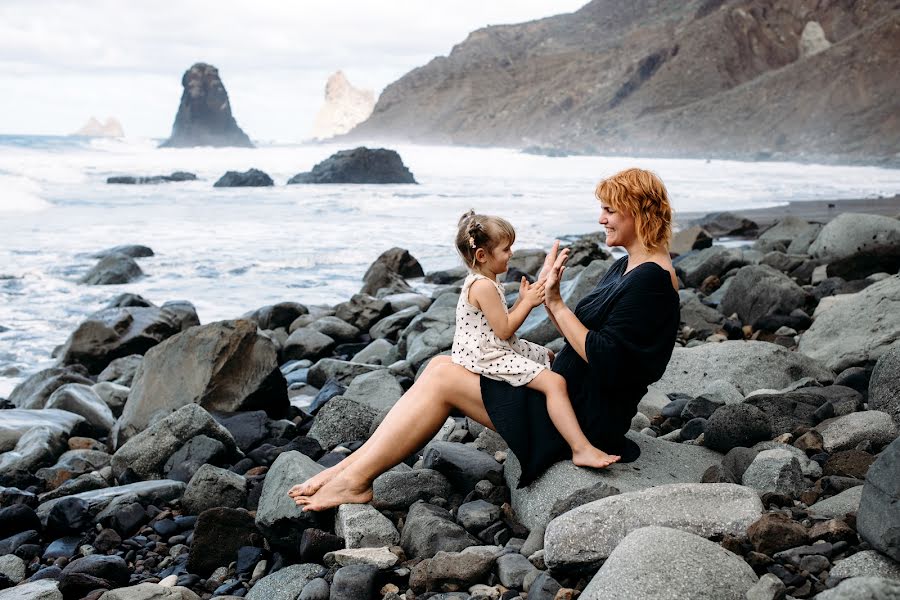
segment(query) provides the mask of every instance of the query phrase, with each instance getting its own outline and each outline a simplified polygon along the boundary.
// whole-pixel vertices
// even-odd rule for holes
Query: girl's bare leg
[[[304,510],[322,510],[346,503],[362,503],[371,500],[371,484],[376,477],[400,462],[430,439],[444,423],[451,410],[455,408],[487,427],[494,428],[485,409],[481,396],[479,377],[450,362],[448,357],[436,357],[419,380],[394,406],[371,438],[355,453],[342,462],[347,464],[310,496],[295,496],[295,503],[305,506]]]
[[[583,433],[568,396],[566,381],[562,376],[549,370],[544,370],[525,386],[541,392],[546,396],[548,413],[554,425],[568,444],[572,450],[573,456],[572,460],[575,465],[597,468],[603,468],[618,461],[622,457],[615,455],[610,455],[592,445]]]

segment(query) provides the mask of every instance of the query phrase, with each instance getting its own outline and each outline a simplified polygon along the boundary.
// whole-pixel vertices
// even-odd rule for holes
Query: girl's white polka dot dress
[[[525,340],[520,340],[514,335],[507,340],[501,340],[495,334],[482,311],[469,303],[468,296],[471,285],[479,279],[486,279],[495,285],[505,311],[509,312],[501,285],[480,274],[471,274],[465,279],[456,310],[455,331],[451,357],[453,362],[460,365],[473,372],[495,380],[504,381],[516,387],[525,385],[535,378],[542,370],[550,368],[549,353],[547,348]]]

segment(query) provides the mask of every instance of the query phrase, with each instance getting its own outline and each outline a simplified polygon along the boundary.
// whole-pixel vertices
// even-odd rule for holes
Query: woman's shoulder
[[[664,266],[654,261],[648,261],[634,267],[631,271],[627,273],[626,282],[633,286],[640,287],[649,291],[668,291],[678,295],[673,283],[678,280],[674,278],[673,272],[668,269]]]

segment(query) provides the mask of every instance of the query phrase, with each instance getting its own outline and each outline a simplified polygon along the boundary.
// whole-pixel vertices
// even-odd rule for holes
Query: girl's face
[[[504,240],[500,242],[489,252],[483,249],[478,250],[477,257],[481,268],[494,274],[498,275],[507,271],[509,261],[513,255],[511,242]]]
[[[604,226],[607,235],[606,244],[611,247],[616,246],[626,247],[634,243],[637,239],[637,235],[633,216],[622,211],[613,208],[605,203],[601,203],[601,211],[599,223]]]

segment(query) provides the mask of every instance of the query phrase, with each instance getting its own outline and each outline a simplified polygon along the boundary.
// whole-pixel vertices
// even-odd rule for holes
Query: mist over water
[[[555,237],[600,230],[593,188],[599,179],[631,165],[652,169],[665,180],[676,212],[706,212],[768,206],[793,200],[860,198],[900,192],[900,170],[779,163],[589,157],[554,158],[522,154],[514,150],[388,145],[398,151],[420,185],[284,185],[286,180],[346,146],[261,144],[258,149],[157,149],[158,140],[118,140],[0,135],[0,396],[5,396],[23,376],[52,364],[50,353],[88,315],[122,292],[138,293],[158,304],[182,298],[193,302],[203,323],[236,317],[265,304],[282,301],[322,304],[342,302],[359,290],[364,269],[383,251],[396,245],[409,249],[428,272],[457,265],[452,243],[458,216],[470,208],[507,217],[517,229],[516,248],[547,247]],[[90,254],[117,244],[148,244],[157,256],[137,260],[147,276],[128,285],[82,286],[76,281],[97,262]],[[271,188],[212,188],[213,183],[227,170],[246,170],[253,167],[266,171],[277,183]],[[108,175],[165,175],[177,170],[194,172],[199,181],[150,185],[107,185]]]

